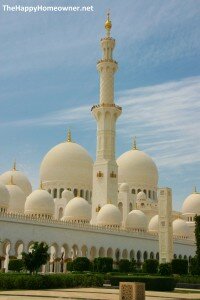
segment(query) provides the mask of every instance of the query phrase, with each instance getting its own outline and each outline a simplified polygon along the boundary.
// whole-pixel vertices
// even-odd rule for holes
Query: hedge
[[[41,275],[17,274],[11,274],[0,274],[0,290],[24,289],[27,290],[32,289],[36,290],[41,289],[66,288],[81,287],[99,287],[103,286],[104,280],[103,275],[99,274],[63,274]]]
[[[78,271],[82,272],[83,271],[87,271],[91,270],[91,264],[90,260],[86,257],[77,257],[72,263],[73,269],[74,271]],[[68,269],[69,271],[69,268]]]
[[[143,272],[150,274],[156,274],[158,271],[158,267],[159,263],[158,262],[156,259],[147,259],[143,264],[142,268]]]
[[[108,257],[97,257],[99,258],[95,258],[93,263],[94,271],[95,272],[103,273],[112,272],[113,268],[113,259]]]
[[[126,273],[129,272],[131,268],[131,264],[129,260],[127,259],[121,259],[119,262],[119,272],[124,273],[122,272]]]
[[[178,282],[183,283],[196,284],[200,284],[200,276],[191,276],[187,275],[189,276],[176,276],[177,283]]]
[[[8,269],[11,271],[19,272],[22,271],[24,268],[24,263],[22,259],[11,259],[9,260]]]
[[[188,274],[188,260],[182,259],[173,259],[171,263],[172,267],[172,270],[173,274],[185,275]]]
[[[172,267],[171,263],[163,263],[159,265],[159,274],[162,276],[168,276],[172,275]]]
[[[114,276],[109,278],[112,286],[119,286],[119,283],[122,282],[144,282],[145,284],[145,290],[160,291],[173,291],[176,285],[176,281],[175,278],[171,277],[167,277],[151,276]]]

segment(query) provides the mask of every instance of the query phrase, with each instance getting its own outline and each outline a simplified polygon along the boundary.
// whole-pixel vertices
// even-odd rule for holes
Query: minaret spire
[[[133,139],[133,150],[138,150],[137,145],[137,141],[135,136]]]
[[[17,171],[16,164],[16,160],[14,160],[13,166],[12,170],[15,171]]]
[[[68,129],[67,138],[67,142],[72,142],[71,135],[71,131],[72,130]]]
[[[92,224],[96,224],[96,219],[99,208],[108,203],[111,203],[117,206],[118,190],[118,168],[115,157],[115,131],[117,118],[120,116],[122,109],[115,104],[114,93],[114,75],[117,70],[118,66],[117,62],[113,58],[113,52],[115,45],[115,40],[110,36],[110,32],[112,25],[110,18],[110,14],[108,12],[106,23],[105,21],[106,37],[101,39],[102,57],[97,63],[97,67],[100,77],[100,95],[99,104],[92,107],[92,112],[97,122],[97,139],[96,160],[93,169],[93,186],[92,209]]]
[[[110,37],[110,32],[112,27],[112,23],[110,19],[110,12],[108,11],[107,15],[107,19],[105,23],[106,35],[108,37]]]

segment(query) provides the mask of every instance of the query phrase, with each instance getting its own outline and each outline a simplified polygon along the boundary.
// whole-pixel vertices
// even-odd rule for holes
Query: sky
[[[123,112],[117,123],[117,137],[116,152],[117,156],[131,149],[133,136],[137,137],[138,148],[148,154],[154,159],[159,171],[159,186],[167,186],[173,188],[173,209],[180,209],[185,198],[192,190],[195,185],[200,192],[200,57],[200,0],[128,0],[124,1],[114,0],[6,0],[4,4],[10,5],[33,6],[39,5],[54,6],[93,6],[93,12],[45,12],[29,13],[4,11],[0,7],[0,173],[10,170],[16,158],[18,168],[27,174],[35,189],[39,183],[39,168],[44,155],[55,145],[65,140],[68,127],[72,132],[73,140],[85,147],[95,160],[96,134],[96,124],[89,109],[99,101],[99,76],[96,69],[96,61],[102,57],[99,40],[105,36],[104,23],[109,8],[112,21],[112,37],[116,39],[114,58],[119,62],[119,69],[115,78],[115,102],[123,107]]]

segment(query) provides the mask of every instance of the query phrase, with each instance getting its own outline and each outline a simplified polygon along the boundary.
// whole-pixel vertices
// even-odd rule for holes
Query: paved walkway
[[[25,291],[0,291],[0,300],[45,300],[49,299],[56,300],[66,299],[70,300],[83,300],[81,299],[88,300],[119,300],[119,289],[91,288],[78,288],[76,289],[67,289],[43,290],[31,291],[33,290]],[[188,292],[190,291],[184,290],[184,291],[179,289],[178,292],[168,293],[170,292],[158,292],[146,291],[146,300],[160,300],[158,299],[167,300],[176,300],[174,299],[182,300],[193,299],[195,300],[200,299],[200,290],[196,291]]]

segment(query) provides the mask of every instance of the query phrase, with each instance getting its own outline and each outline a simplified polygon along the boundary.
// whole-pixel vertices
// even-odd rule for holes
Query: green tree
[[[49,256],[48,252],[49,246],[43,242],[39,243],[40,242],[35,242],[31,248],[29,253],[22,252],[22,258],[24,265],[25,269],[29,271],[31,274],[36,273],[37,273],[42,265],[46,263],[49,258]]]
[[[200,275],[200,216],[198,216],[196,215],[194,219],[195,221],[195,231],[196,247],[196,265],[197,263],[196,269],[198,274],[196,275]]]

